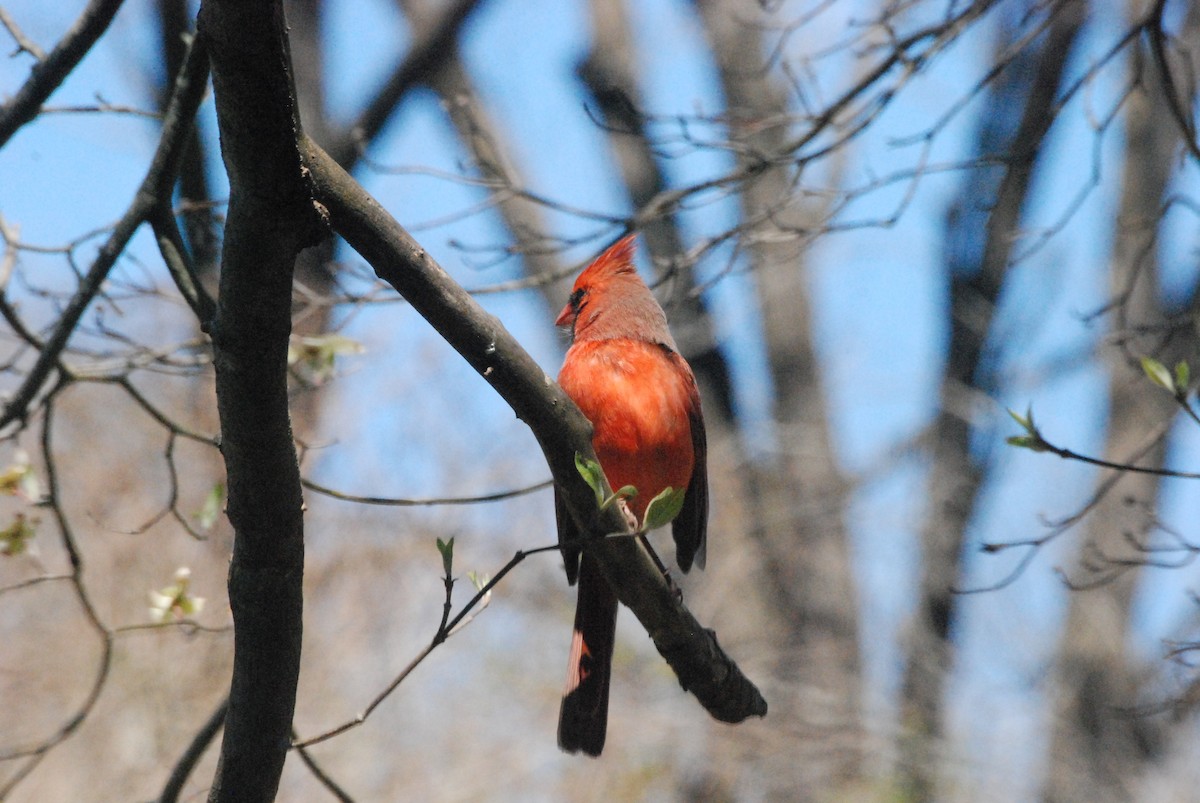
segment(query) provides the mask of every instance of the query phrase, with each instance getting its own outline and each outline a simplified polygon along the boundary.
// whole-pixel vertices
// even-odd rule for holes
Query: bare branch
[[[475,504],[499,501],[524,495],[552,487],[553,480],[547,480],[525,487],[483,495],[463,497],[438,497],[422,499],[411,499],[355,495],[335,490],[306,479],[302,479],[303,486],[309,490],[335,499],[369,505],[407,507]]]
[[[361,142],[372,142],[397,110],[400,99],[410,90],[428,80],[432,72],[444,59],[453,53],[453,44],[462,26],[479,5],[481,0],[452,0],[439,19],[427,27],[424,35],[396,66],[386,82],[352,126],[329,146],[329,152],[337,162],[347,169],[352,169],[359,156]]]
[[[99,292],[110,271],[139,226],[146,221],[163,199],[169,200],[186,138],[205,90],[208,62],[204,47],[193,41],[192,49],[176,81],[174,94],[165,115],[161,138],[152,163],[130,206],[117,224],[64,310],[53,333],[40,350],[37,360],[0,414],[0,430],[17,421],[23,421],[31,405],[53,370],[60,365],[60,357],[84,313]]]
[[[35,66],[30,77],[14,95],[0,107],[0,149],[4,146],[18,129],[36,117],[42,105],[82,59],[108,27],[121,5],[123,0],[93,0],[50,54]]]
[[[69,521],[63,509],[61,489],[52,444],[54,405],[47,405],[42,426],[41,450],[46,469],[48,487],[45,505],[51,512],[58,526],[59,536],[71,566],[69,582],[90,629],[97,634],[101,643],[101,652],[92,685],[82,703],[55,733],[35,744],[13,748],[0,753],[0,761],[28,758],[0,789],[0,799],[5,799],[12,791],[53,749],[75,733],[94,708],[107,681],[112,664],[113,646],[113,633],[101,620],[84,583],[84,561]]]
[[[213,712],[197,732],[175,765],[158,799],[158,803],[176,803],[189,776],[224,724],[229,702],[228,696],[221,701]]]
[[[22,52],[29,53],[38,63],[45,59],[46,55],[42,48],[26,36],[23,31],[5,8],[0,6],[0,22],[13,38],[19,48],[13,56]]]
[[[308,739],[300,740],[293,734],[294,742],[293,747],[300,750],[340,735],[363,724],[380,704],[388,698],[434,650],[471,620],[466,618],[476,609],[486,605],[492,590],[502,579],[528,556],[541,552],[556,551],[560,548],[556,545],[518,552],[466,603],[458,614],[451,619],[453,589],[455,580],[448,570],[443,579],[445,594],[441,620],[430,643],[415,656],[386,687],[373,698],[363,711],[350,720]]]
[[[1182,140],[1189,153],[1200,162],[1200,142],[1190,114],[1183,108],[1166,53],[1166,34],[1163,28],[1163,15],[1167,0],[1156,0],[1145,26],[1155,61],[1159,71],[1164,101],[1171,116],[1179,128]]]
[[[1025,571],[1041,548],[1077,526],[1105,500],[1125,475],[1124,471],[1116,470],[1101,481],[1089,499],[1077,510],[1070,515],[1060,519],[1046,521],[1049,531],[1037,537],[1008,542],[989,542],[981,544],[980,548],[984,553],[995,554],[1015,548],[1027,550],[1014,568],[999,580],[983,586],[953,588],[955,594],[969,594],[986,593],[1004,588],[1016,581]],[[1123,460],[1117,462],[1121,465],[1129,464],[1142,458],[1160,445],[1169,431],[1171,422],[1167,421],[1161,424]]]
[[[343,803],[353,803],[353,799],[320,767],[307,749],[303,747],[295,747],[296,751],[303,763],[323,786],[335,797]],[[293,730],[293,740],[295,735]]]

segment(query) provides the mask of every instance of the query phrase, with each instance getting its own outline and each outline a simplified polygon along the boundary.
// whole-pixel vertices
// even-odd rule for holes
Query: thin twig
[[[342,803],[354,803],[353,798],[320,767],[307,749],[301,746],[295,746],[301,760],[323,786]],[[292,739],[296,740],[296,734],[293,728]]]
[[[123,0],[93,0],[50,54],[41,60],[28,79],[16,93],[0,107],[0,147],[4,146],[16,131],[36,117],[42,105],[78,64],[108,27],[121,5]]]
[[[205,89],[208,72],[208,59],[201,40],[194,37],[188,57],[176,80],[174,92],[165,114],[161,138],[151,165],[128,209],[118,222],[62,313],[57,326],[40,351],[38,358],[0,414],[0,429],[25,418],[33,401],[59,363],[61,355],[84,313],[98,293],[120,255],[141,224],[147,220],[163,199],[169,200],[185,144]]]
[[[364,723],[378,706],[391,695],[424,660],[439,646],[471,620],[466,618],[482,603],[486,604],[494,587],[513,569],[530,555],[559,550],[560,546],[556,544],[517,552],[490,580],[481,586],[477,592],[453,618],[449,618],[454,580],[448,573],[444,579],[446,593],[441,621],[430,643],[416,655],[386,687],[354,718],[316,736],[292,743],[294,748],[308,747],[327,740],[353,729]]]
[[[43,106],[39,114],[43,115],[54,114],[103,114],[101,113],[124,115],[156,120],[161,120],[162,114],[132,106],[100,101],[92,105]]]
[[[58,575],[41,575],[31,578],[6,586],[0,588],[0,594],[16,591],[48,582],[54,582],[73,579],[71,574],[60,574]]]
[[[1135,465],[1128,463],[1111,461],[1082,454],[1066,448],[1057,446],[1043,440],[1036,446],[1035,451],[1045,451],[1056,455],[1063,459],[1072,460],[1125,473],[1134,473],[1147,474],[1162,477],[1188,479],[1200,479],[1200,473],[1178,471],[1169,469]]]
[[[999,580],[986,585],[969,587],[956,587],[952,589],[955,594],[975,594],[986,593],[1002,589],[1012,584],[1022,575],[1042,548],[1072,529],[1091,513],[1121,480],[1125,472],[1118,469],[1103,479],[1087,502],[1072,514],[1063,518],[1046,522],[1050,530],[1039,537],[1009,542],[991,542],[980,545],[984,553],[995,554],[1017,548],[1026,550],[1015,567]],[[1170,430],[1171,421],[1165,421],[1122,462],[1114,465],[1125,465],[1141,458],[1161,441]]]
[[[91,628],[100,637],[102,650],[95,678],[84,700],[56,732],[37,743],[10,749],[0,754],[0,761],[25,757],[29,759],[14,772],[0,789],[0,800],[7,798],[14,788],[57,746],[74,734],[94,708],[105,685],[112,665],[113,647],[113,633],[102,622],[85,587],[83,579],[84,561],[61,501],[61,490],[52,445],[54,394],[61,389],[61,385],[53,392],[45,409],[41,438],[42,457],[46,467],[47,485],[46,506],[51,512],[57,523],[61,541],[71,566],[70,582],[78,602]]]
[[[306,479],[301,481],[305,488],[319,494],[340,500],[370,505],[407,507],[424,506],[459,505],[486,503],[504,500],[532,493],[553,486],[553,479],[547,480],[525,487],[483,495],[463,497],[437,497],[421,499],[413,499],[356,495],[335,490]]]
[[[13,55],[17,55],[22,52],[28,53],[39,62],[45,61],[46,56],[44,50],[25,35],[23,31],[4,7],[0,5],[0,22],[13,38],[19,48]]]

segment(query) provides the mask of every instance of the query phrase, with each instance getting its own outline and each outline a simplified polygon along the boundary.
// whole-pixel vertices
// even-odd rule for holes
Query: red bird
[[[557,381],[593,425],[593,448],[612,489],[633,485],[638,492],[627,504],[640,523],[650,501],[667,487],[686,490],[684,506],[672,523],[678,565],[685,573],[694,564],[704,567],[707,518],[706,438],[699,395],[693,373],[677,349],[667,325],[666,316],[633,264],[637,237],[631,234],[616,242],[590,264],[577,279],[568,302],[556,320],[556,326],[572,326],[573,341]],[[578,547],[581,535],[556,489],[557,528],[569,582],[579,586],[567,684],[560,711],[558,742],[562,750],[599,756],[605,743],[610,677],[619,600],[590,555]]]

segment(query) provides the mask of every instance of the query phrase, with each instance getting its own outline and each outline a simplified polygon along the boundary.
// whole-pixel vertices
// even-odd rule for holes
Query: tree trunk
[[[954,659],[953,633],[959,598],[952,592],[962,574],[963,544],[988,467],[971,454],[973,397],[995,393],[996,354],[988,350],[994,316],[1009,269],[1036,160],[1055,114],[1055,105],[1063,72],[1083,20],[1083,3],[1073,2],[1060,6],[1042,39],[1017,54],[994,82],[978,138],[976,156],[982,163],[968,176],[947,217],[944,258],[948,276],[950,332],[940,394],[940,407],[931,430],[932,465],[927,485],[929,499],[921,534],[922,558],[916,615],[908,634],[901,702],[901,741],[899,779],[915,800],[935,797],[944,717],[944,697]],[[999,59],[1023,34],[1021,21],[1013,20],[1014,27],[1001,30],[995,51]],[[1003,168],[985,165],[982,161],[998,154],[1005,155]]]
[[[1140,570],[1115,571],[1114,560],[1144,560],[1147,556],[1130,546],[1130,536],[1140,542],[1153,536],[1160,479],[1152,475],[1128,473],[1091,510],[1073,580],[1099,583],[1094,589],[1072,593],[1055,668],[1054,700],[1055,710],[1044,799],[1055,803],[1078,800],[1107,801],[1132,800],[1135,780],[1162,751],[1160,721],[1119,710],[1137,703],[1141,684],[1155,676],[1129,651],[1131,606]],[[1166,451],[1162,440],[1145,452],[1145,439],[1177,412],[1170,396],[1147,381],[1137,358],[1151,354],[1172,365],[1178,358],[1196,362],[1195,334],[1185,334],[1183,341],[1167,342],[1167,312],[1162,305],[1156,242],[1179,139],[1178,130],[1165,103],[1160,76],[1143,45],[1132,52],[1131,72],[1139,82],[1125,102],[1125,149],[1118,220],[1110,270],[1110,284],[1115,302],[1113,335],[1119,348],[1109,349],[1109,425],[1104,458],[1114,461],[1136,461],[1138,465],[1161,466]],[[1200,14],[1193,4],[1184,34],[1195,41]]]
[[[775,166],[754,165],[742,189],[742,245],[746,248],[757,285],[774,391],[778,452],[747,467],[748,509],[741,527],[725,535],[742,540],[732,549],[743,558],[743,589],[759,589],[764,620],[746,624],[760,632],[779,632],[780,650],[773,658],[772,715],[766,722],[772,733],[752,754],[717,734],[709,776],[692,787],[717,797],[736,796],[735,777],[744,776],[746,761],[760,768],[767,798],[793,795],[801,788],[813,797],[844,792],[858,779],[863,748],[860,704],[862,685],[858,647],[858,606],[844,518],[848,487],[836,466],[822,381],[812,336],[812,319],[801,239],[789,230],[822,212],[801,207],[792,196],[795,177],[787,163]],[[696,6],[717,63],[732,139],[745,147],[738,150],[743,168],[757,155],[777,152],[788,136],[787,126],[762,122],[787,120],[787,101],[767,69],[761,29],[746,17],[744,4],[722,0],[700,0]]]
[[[300,477],[288,414],[287,350],[291,324],[292,277],[297,253],[317,239],[320,222],[304,175],[297,139],[300,128],[292,87],[285,23],[280,2],[248,4],[207,0],[200,11],[200,34],[209,46],[221,144],[231,190],[224,244],[217,316],[212,330],[218,404],[228,489],[227,514],[236,534],[229,576],[229,598],[234,620],[234,667],[221,756],[209,801],[273,801],[289,745],[301,651],[304,542]]]

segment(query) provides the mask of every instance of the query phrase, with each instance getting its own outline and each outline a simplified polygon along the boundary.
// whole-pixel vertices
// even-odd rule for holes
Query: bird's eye
[[[582,305],[583,300],[586,295],[586,291],[581,288],[573,291],[573,292],[569,298],[569,306],[576,312],[578,312]]]

